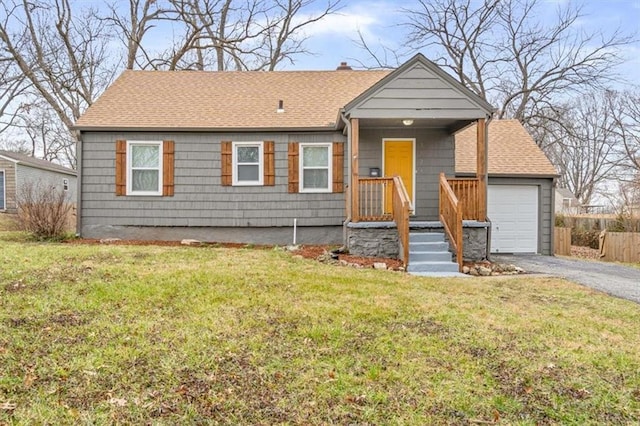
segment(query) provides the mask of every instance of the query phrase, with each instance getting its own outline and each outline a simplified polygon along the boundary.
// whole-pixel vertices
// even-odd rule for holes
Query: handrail
[[[409,260],[409,219],[411,207],[411,202],[402,180],[400,176],[393,176],[393,217],[396,224],[401,250],[400,254],[405,268],[407,267]]]
[[[480,198],[479,193],[480,181],[476,178],[447,178],[447,181],[453,192],[456,196],[462,207],[462,212],[463,220],[475,220],[482,221],[485,219],[480,217]]]
[[[443,224],[444,228],[455,251],[459,270],[462,271],[463,261],[462,219],[462,207],[459,201],[444,174],[440,172],[439,197],[439,214],[440,220]]]

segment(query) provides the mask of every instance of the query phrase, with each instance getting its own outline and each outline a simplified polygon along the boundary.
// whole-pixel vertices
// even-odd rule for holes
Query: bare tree
[[[614,30],[607,34],[598,31],[586,32],[575,25],[582,16],[582,9],[570,3],[558,7],[555,18],[544,22],[540,18],[543,8],[542,0],[486,0],[479,2],[468,0],[419,0],[416,8],[406,9],[408,18],[407,25],[410,31],[409,41],[413,48],[429,47],[435,55],[434,60],[447,69],[475,93],[497,106],[499,118],[515,118],[524,123],[558,102],[558,97],[584,93],[589,90],[602,88],[615,77],[615,66],[623,61],[618,50],[633,41],[631,37]]]
[[[640,90],[636,89],[636,91],[628,90],[609,100],[608,105],[614,117],[616,123],[617,135],[622,143],[620,145],[623,158],[622,164],[630,176],[632,180],[637,180],[640,173]]]
[[[546,112],[545,116],[551,118],[536,122],[534,136],[544,144],[546,152],[561,174],[561,184],[569,188],[582,204],[589,205],[603,183],[615,181],[621,157],[618,148],[620,141],[619,133],[615,116],[610,107],[611,98],[616,96],[616,92],[604,91],[599,93],[589,94],[573,100]]]

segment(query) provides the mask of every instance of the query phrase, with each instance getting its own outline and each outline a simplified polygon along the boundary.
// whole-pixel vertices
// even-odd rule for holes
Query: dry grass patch
[[[497,421],[506,424],[572,424],[635,423],[640,416],[640,307],[557,279],[520,277],[509,279],[426,279],[393,272],[334,267],[294,258],[278,250],[134,246],[89,246],[1,241],[0,256],[0,316],[0,423],[25,424],[107,423],[336,424],[466,424]]]

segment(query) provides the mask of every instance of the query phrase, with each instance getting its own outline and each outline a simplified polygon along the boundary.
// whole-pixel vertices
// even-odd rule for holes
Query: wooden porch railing
[[[358,219],[362,221],[389,221],[393,219],[393,211],[392,197],[394,181],[392,177],[384,177],[380,178],[358,178],[359,187],[358,196]]]
[[[463,235],[462,231],[463,209],[461,204],[444,174],[440,172],[439,197],[439,216],[452,246],[455,251],[460,272],[462,270],[463,262]]]
[[[480,218],[480,211],[479,180],[476,178],[446,178],[447,181],[453,192],[456,196],[461,206],[463,220],[475,220],[482,221],[486,218]]]
[[[409,234],[410,228],[409,223],[409,219],[411,208],[411,202],[402,180],[398,175],[393,178],[393,192],[392,196],[393,214],[393,218],[397,228],[400,245],[400,251],[401,259],[405,267],[408,265],[409,255]]]
[[[393,177],[371,178],[362,178],[358,179],[359,188],[358,195],[358,210],[357,219],[360,221],[394,221],[396,225],[398,233],[400,245],[400,256],[406,268],[408,263],[409,249],[409,220],[411,209],[411,201],[401,178],[397,176]]]

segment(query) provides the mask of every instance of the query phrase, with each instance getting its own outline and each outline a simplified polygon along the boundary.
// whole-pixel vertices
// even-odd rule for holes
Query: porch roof
[[[558,173],[552,164],[527,131],[518,120],[492,120],[488,126],[488,175],[556,177]],[[455,135],[455,174],[476,174],[476,125],[471,125]]]

